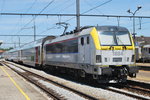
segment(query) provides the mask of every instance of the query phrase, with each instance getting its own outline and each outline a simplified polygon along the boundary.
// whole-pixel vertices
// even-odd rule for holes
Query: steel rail
[[[131,97],[142,100],[149,100],[149,99],[141,96],[132,94],[127,92],[122,91],[110,88],[108,88],[106,89],[120,94],[126,95],[130,97]]]
[[[140,81],[127,80],[127,83],[130,85],[138,86],[143,88],[148,89],[150,90],[150,84],[149,83],[139,82]]]

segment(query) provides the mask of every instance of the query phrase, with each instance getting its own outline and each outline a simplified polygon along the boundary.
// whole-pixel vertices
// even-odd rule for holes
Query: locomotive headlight
[[[101,63],[101,55],[96,55],[96,63]]]
[[[131,63],[132,62],[134,62],[135,55],[132,55]]]

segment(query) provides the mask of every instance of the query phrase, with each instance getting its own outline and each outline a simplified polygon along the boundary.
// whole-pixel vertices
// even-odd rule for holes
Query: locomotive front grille
[[[122,62],[122,58],[113,58],[113,62]]]

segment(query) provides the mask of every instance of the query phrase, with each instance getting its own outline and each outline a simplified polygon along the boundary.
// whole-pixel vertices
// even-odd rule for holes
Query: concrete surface
[[[136,63],[137,66],[141,66],[150,67],[150,63]]]
[[[0,66],[0,100],[48,100],[48,98],[42,94],[43,93],[34,88],[25,80],[17,74],[10,69],[5,66]]]
[[[128,78],[134,80],[138,80],[144,82],[150,83],[150,71],[147,71],[139,70],[139,73],[137,73],[137,77],[135,78]]]

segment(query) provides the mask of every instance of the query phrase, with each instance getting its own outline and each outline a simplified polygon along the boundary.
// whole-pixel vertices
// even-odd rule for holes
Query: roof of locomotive
[[[61,41],[73,38],[75,38],[85,35],[90,34],[91,30],[92,32],[93,27],[91,27],[87,28],[82,30],[83,31],[72,33],[65,35],[58,36],[58,37],[54,39],[49,41],[48,39],[44,44],[48,44],[49,43]]]
[[[116,26],[88,26],[81,28],[79,32],[76,31],[76,30],[69,32],[71,33],[67,32],[67,34],[62,35],[57,37],[57,38],[54,39],[49,41],[48,39],[45,43],[46,44],[53,42],[56,42],[66,40],[72,38],[80,37],[81,36],[90,34],[90,33],[94,27],[99,31],[128,31],[128,29],[124,27]]]
[[[96,26],[96,29],[100,31],[128,31],[128,29],[124,27],[116,26]]]

